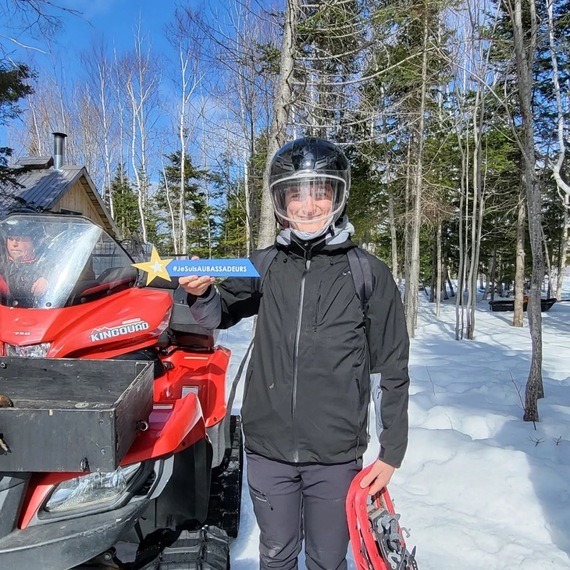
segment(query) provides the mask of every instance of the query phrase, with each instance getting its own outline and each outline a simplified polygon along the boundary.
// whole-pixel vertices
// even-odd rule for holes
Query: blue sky
[[[80,0],[72,1],[68,0],[68,4],[82,13],[81,17],[67,17],[65,35],[85,48],[92,38],[98,39],[104,36],[107,41],[116,45],[120,48],[128,48],[132,43],[133,31],[140,20],[143,31],[157,38],[161,38],[163,29],[167,22],[171,18],[177,3],[172,1],[148,0]]]
[[[173,1],[145,0],[58,0],[55,4],[78,11],[79,16],[52,9],[50,13],[60,18],[63,24],[52,40],[54,47],[62,49],[69,57],[68,64],[79,59],[79,54],[86,49],[91,43],[103,40],[109,45],[115,45],[121,52],[132,46],[133,31],[140,21],[143,33],[151,37],[153,44],[167,44],[163,37],[163,29],[170,19],[178,3]],[[29,46],[25,53],[13,43],[4,39],[5,48],[14,48],[13,57],[27,60],[31,58],[40,64],[42,60],[41,51],[48,51],[46,39],[40,36],[33,37],[28,31],[9,30],[10,22],[0,22],[0,34],[5,37],[13,37],[22,44]]]
[[[29,29],[17,14],[10,18],[0,17],[0,43],[5,54],[14,61],[26,63],[41,75],[43,69],[54,71],[53,66],[57,68],[56,75],[63,75],[70,79],[81,75],[81,53],[102,42],[109,48],[115,47],[120,54],[133,48],[133,32],[140,22],[142,33],[157,53],[168,51],[170,46],[164,37],[164,29],[180,2],[169,0],[54,0],[54,5],[78,11],[77,16],[61,10],[46,7],[47,13],[61,19],[61,26],[51,37],[41,33],[39,26],[35,25]],[[7,126],[0,125],[0,146],[14,146],[9,139]],[[187,5],[199,4],[190,0]],[[23,101],[20,106],[24,108],[27,104]]]
[[[17,18],[11,22],[4,17],[0,8],[0,44],[13,60],[27,64],[39,74],[37,84],[46,89],[61,89],[64,104],[72,103],[76,94],[74,88],[88,77],[81,56],[103,45],[108,56],[113,59],[112,51],[116,49],[119,58],[127,52],[132,52],[135,46],[135,31],[139,25],[145,53],[150,46],[153,57],[158,58],[160,82],[156,89],[160,104],[153,108],[152,124],[157,126],[152,143],[156,148],[148,149],[151,159],[158,160],[165,148],[169,151],[177,148],[176,124],[173,118],[174,105],[168,103],[178,96],[178,82],[180,65],[177,55],[165,36],[166,26],[172,22],[176,8],[182,6],[198,11],[204,6],[203,15],[223,27],[230,17],[228,10],[235,9],[232,1],[223,0],[52,0],[56,5],[77,11],[76,15],[53,9],[49,13],[61,20],[61,27],[51,36],[30,33]],[[206,109],[206,121],[227,121],[233,111],[228,109],[226,100],[217,98],[217,93],[208,90],[208,80],[213,78],[206,78],[193,96],[197,108]],[[0,145],[14,148],[14,161],[27,151],[20,135],[24,113],[7,127],[0,126]],[[202,147],[198,148],[200,129],[205,126],[201,123],[195,126],[196,161],[207,162]],[[209,161],[217,158],[219,153],[213,141],[208,142]],[[69,127],[62,128],[51,126],[55,130],[65,130],[70,137],[74,136]],[[14,37],[23,48],[10,41],[9,37]],[[253,0],[258,7],[265,4],[258,0]],[[26,109],[26,99],[19,106]],[[218,139],[224,143],[222,130]],[[31,31],[37,30],[37,24]]]

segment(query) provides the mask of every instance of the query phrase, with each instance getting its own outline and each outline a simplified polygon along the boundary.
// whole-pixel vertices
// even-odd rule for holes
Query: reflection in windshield
[[[0,303],[5,305],[24,307],[55,308],[87,302],[133,286],[138,273],[132,266],[132,261],[123,249],[103,230],[85,218],[66,216],[14,214],[0,222]]]

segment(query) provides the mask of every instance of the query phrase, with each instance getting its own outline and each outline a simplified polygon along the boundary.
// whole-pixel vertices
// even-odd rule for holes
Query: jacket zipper
[[[310,250],[305,250],[305,268],[302,274],[300,292],[300,303],[295,338],[293,361],[293,383],[292,390],[291,413],[294,445],[293,456],[293,460],[295,463],[299,462],[299,452],[298,437],[295,418],[296,414],[298,371],[298,356],[303,310],[305,287],[305,282],[306,276],[310,268],[311,261]]]

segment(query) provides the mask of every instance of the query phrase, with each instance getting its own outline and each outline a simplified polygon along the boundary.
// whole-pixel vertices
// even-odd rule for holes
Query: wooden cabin
[[[17,185],[8,184],[0,185],[0,220],[13,211],[27,209],[60,213],[81,214],[97,223],[113,236],[118,236],[118,229],[85,167],[64,164],[64,153],[63,142],[66,136],[61,133],[54,133],[54,157],[29,157],[21,159],[15,168],[21,171],[16,176]]]

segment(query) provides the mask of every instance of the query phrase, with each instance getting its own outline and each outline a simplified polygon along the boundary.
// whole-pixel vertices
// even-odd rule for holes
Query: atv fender
[[[189,392],[187,396],[170,404],[155,404],[148,421],[148,425],[141,428],[145,431],[139,431],[134,443],[121,462],[123,466],[155,458],[167,456],[192,447],[196,443],[207,438],[199,400],[195,394]],[[27,527],[55,485],[72,478],[77,477],[78,473],[67,472],[61,473],[34,474],[35,484],[30,486],[29,494],[24,503],[24,507],[18,527],[23,530]]]
[[[139,432],[135,441],[120,464],[126,465],[153,458],[159,457],[184,450],[200,440],[206,438],[206,428],[200,402],[196,394],[188,393],[185,397],[171,403],[155,404],[148,421],[148,426],[143,427],[144,431]]]

